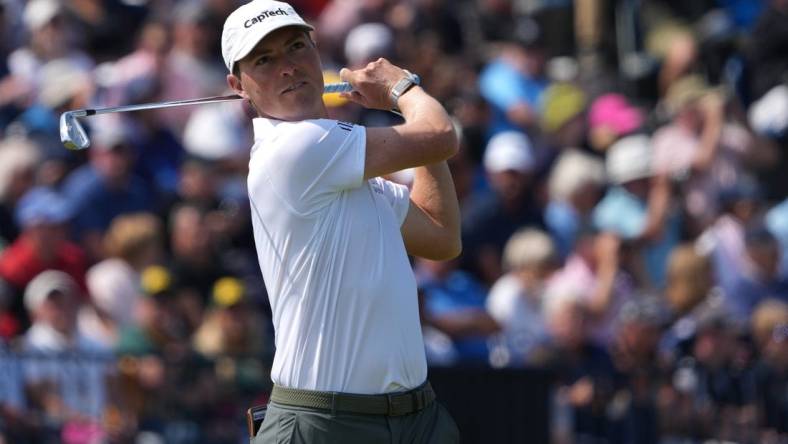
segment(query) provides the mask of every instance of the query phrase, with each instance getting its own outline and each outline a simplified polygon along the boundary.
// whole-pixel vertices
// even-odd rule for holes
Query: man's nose
[[[282,58],[280,63],[279,70],[281,76],[285,77],[294,75],[296,71],[296,66],[290,58],[290,57],[286,56]]]

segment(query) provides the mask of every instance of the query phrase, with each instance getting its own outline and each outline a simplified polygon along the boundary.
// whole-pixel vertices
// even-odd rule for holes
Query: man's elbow
[[[440,250],[437,255],[438,257],[433,260],[440,260],[444,261],[451,260],[457,258],[461,254],[462,250],[462,242],[459,236],[455,236],[442,242]]]
[[[439,147],[440,151],[440,157],[444,160],[448,159],[456,155],[459,149],[459,141],[457,132],[451,120],[447,117],[446,121],[435,130],[435,142],[434,146]]]

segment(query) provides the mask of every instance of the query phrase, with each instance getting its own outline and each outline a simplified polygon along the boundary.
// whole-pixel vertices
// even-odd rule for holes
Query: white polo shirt
[[[363,181],[366,137],[365,127],[328,119],[287,122],[256,117],[254,123],[255,141],[251,154],[248,184],[257,254],[272,308],[276,350],[272,371],[273,382],[284,387],[352,393],[377,394],[412,389],[426,380],[427,370],[418,311],[416,283],[399,229],[409,209],[409,193],[407,188],[379,178]]]

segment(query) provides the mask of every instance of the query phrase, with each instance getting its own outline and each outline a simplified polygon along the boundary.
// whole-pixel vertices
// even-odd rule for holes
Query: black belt
[[[325,410],[334,413],[338,412],[349,413],[394,416],[406,415],[420,411],[431,404],[435,399],[435,393],[427,380],[426,382],[410,391],[376,395],[366,395],[335,392],[326,392],[288,388],[278,386],[274,386],[270,400],[281,405]]]

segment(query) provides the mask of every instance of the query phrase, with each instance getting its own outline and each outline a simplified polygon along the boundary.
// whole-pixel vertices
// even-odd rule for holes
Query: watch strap
[[[413,86],[420,84],[420,78],[418,75],[414,74],[407,70],[405,70],[406,76],[399,80],[392,88],[390,92],[390,96],[393,106],[393,110],[398,112],[399,110],[398,106],[397,106],[399,98]]]

